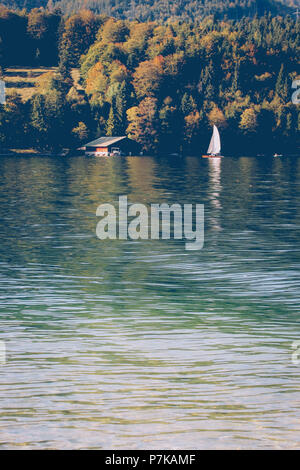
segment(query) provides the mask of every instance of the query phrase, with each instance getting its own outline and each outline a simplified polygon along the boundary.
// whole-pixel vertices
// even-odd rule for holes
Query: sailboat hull
[[[221,155],[202,155],[202,158],[223,158],[223,156]]]

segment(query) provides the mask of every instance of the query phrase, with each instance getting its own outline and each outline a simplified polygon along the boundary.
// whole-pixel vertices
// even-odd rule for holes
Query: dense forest
[[[121,19],[125,19],[145,21],[154,21],[181,20],[194,22],[208,15],[215,15],[217,19],[222,19],[226,16],[229,19],[240,19],[244,16],[252,17],[256,15],[260,16],[270,12],[272,15],[292,13],[292,9],[299,5],[299,0],[185,0],[177,0],[173,1],[165,0],[2,0],[2,3],[11,8],[25,8],[28,10],[38,7],[47,7],[51,9],[58,7],[66,14],[70,15],[77,12],[81,9],[88,9],[97,14],[104,14]]]
[[[272,151],[288,151],[295,154],[300,132],[300,106],[291,103],[292,83],[299,75],[300,22],[289,16],[273,18],[270,14],[259,17],[219,21],[213,15],[193,24],[175,21],[169,24],[123,20],[83,11],[69,17],[63,17],[60,11],[35,9],[30,12],[14,12],[2,7],[0,11],[0,56],[3,75],[10,64],[57,66],[57,70],[46,73],[32,97],[25,101],[16,93],[8,94],[5,106],[0,104],[0,142],[2,147],[12,148],[21,147],[49,148],[55,150],[60,147],[77,147],[82,142],[100,135],[122,135],[127,133],[141,144],[145,152],[174,152],[179,150],[192,153],[205,152],[213,124],[217,124],[221,132],[224,152],[262,153]],[[71,73],[74,67],[80,69],[81,87],[75,85]]]
[[[222,19],[225,15],[231,19],[239,19],[243,16],[263,15],[264,13],[279,14],[286,14],[289,10],[288,1],[274,0],[179,0],[171,1],[167,0],[93,0],[60,0],[57,4],[68,14],[76,12],[82,5],[91,9],[96,13],[102,13],[119,18],[132,20],[137,19],[144,21],[161,21],[174,20],[195,21],[213,13],[218,19]]]

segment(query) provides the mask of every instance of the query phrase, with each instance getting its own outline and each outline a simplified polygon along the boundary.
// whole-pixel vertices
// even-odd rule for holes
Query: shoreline
[[[27,156],[25,155],[32,156],[46,157],[59,156],[65,156],[69,154],[70,154],[71,150],[69,149],[62,149],[61,151],[57,152],[53,152],[41,151],[37,149],[32,148],[24,149],[6,149],[6,151],[0,151],[0,157],[7,156]]]
[[[51,157],[79,156],[83,156],[90,157],[82,153],[78,153],[78,151],[64,148],[59,152],[52,152],[42,151],[32,148],[27,149],[8,149],[5,151],[0,152],[0,157],[21,156]],[[225,158],[231,157],[233,158],[248,157],[265,159],[270,158],[300,158],[300,153],[288,153],[276,155],[274,154],[260,154],[255,152],[252,154],[239,154],[233,153],[222,156]],[[170,154],[161,154],[149,155],[145,154],[144,156],[168,157],[177,158],[181,158],[187,156],[203,157],[199,154],[179,154],[175,156]],[[131,155],[125,155],[123,156],[117,158],[129,157]],[[136,156],[141,157],[141,154]],[[98,159],[102,157],[97,156]],[[107,158],[112,158],[110,157],[104,157]]]

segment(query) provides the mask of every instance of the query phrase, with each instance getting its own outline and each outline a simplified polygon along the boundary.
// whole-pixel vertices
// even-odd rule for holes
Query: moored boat
[[[207,155],[204,155],[201,157],[206,158],[220,158],[222,157],[220,153],[221,149],[221,144],[220,135],[218,129],[216,125],[214,125],[213,128],[213,132],[210,143],[208,148]]]

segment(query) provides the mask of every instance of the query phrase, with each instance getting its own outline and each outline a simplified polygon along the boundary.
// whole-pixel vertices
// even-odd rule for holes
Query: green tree
[[[181,110],[183,115],[186,116],[191,113],[196,109],[196,104],[192,96],[185,92],[182,98],[181,103]]]
[[[288,93],[288,88],[287,77],[285,73],[284,65],[282,63],[277,79],[275,88],[276,94],[284,101],[282,102],[286,102]]]
[[[109,115],[106,126],[106,134],[110,136],[117,136],[122,135],[122,122],[121,122],[117,112],[115,100],[114,98],[113,100],[110,108]]]

